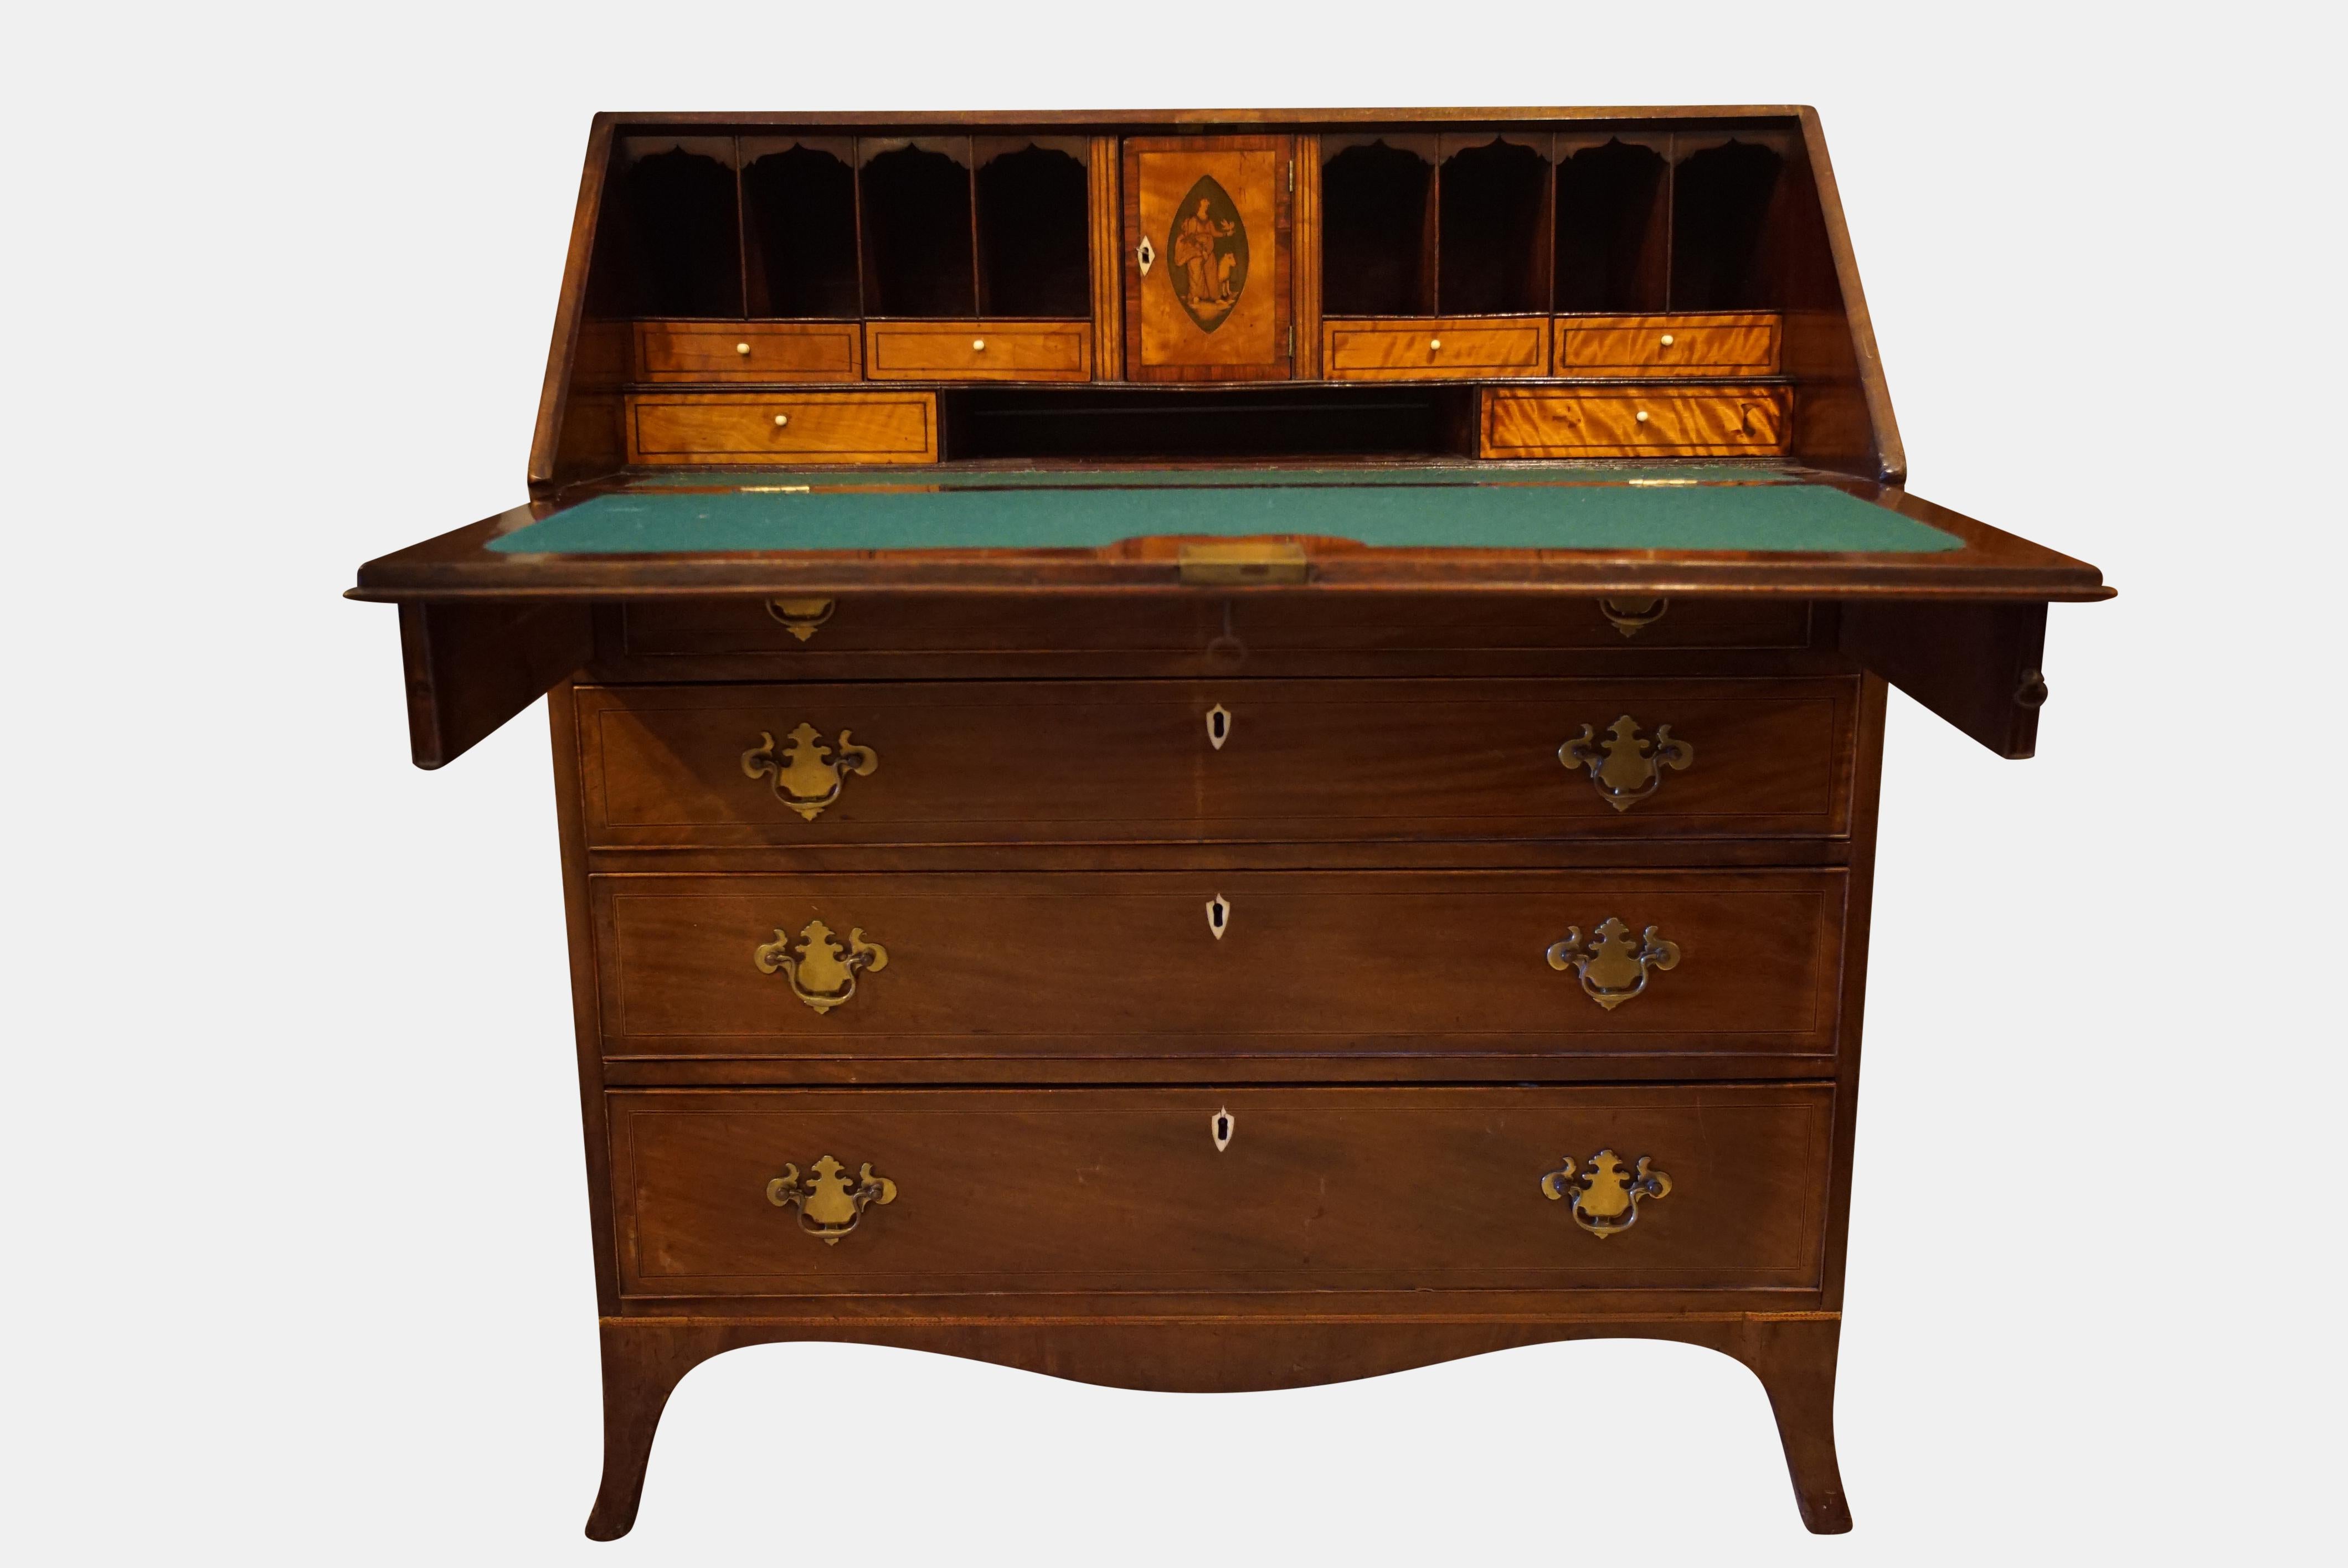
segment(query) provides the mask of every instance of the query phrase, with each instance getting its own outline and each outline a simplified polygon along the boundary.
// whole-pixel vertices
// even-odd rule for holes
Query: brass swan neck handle
[[[872,748],[852,743],[852,731],[841,730],[835,743],[826,743],[812,724],[802,723],[788,733],[778,759],[777,743],[771,732],[761,732],[759,745],[746,750],[741,756],[741,772],[754,781],[771,776],[775,796],[806,821],[811,821],[840,797],[847,776],[869,776],[878,769],[879,756]]]
[[[834,932],[818,918],[804,927],[795,946],[783,929],[776,928],[773,941],[757,946],[753,952],[754,964],[763,974],[783,973],[798,999],[820,1016],[847,1003],[856,995],[858,976],[886,969],[890,954],[880,943],[866,941],[861,927],[851,928],[845,950],[833,939]]]
[[[1694,761],[1694,749],[1688,742],[1673,736],[1669,723],[1658,726],[1652,743],[1640,738],[1640,724],[1626,712],[1610,725],[1608,740],[1597,742],[1592,724],[1582,724],[1580,736],[1565,741],[1559,749],[1559,760],[1569,771],[1587,767],[1594,790],[1619,813],[1653,795],[1662,787],[1665,769],[1685,771]]]
[[[828,1153],[819,1157],[804,1178],[795,1164],[785,1163],[782,1175],[767,1184],[766,1197],[773,1206],[797,1208],[801,1230],[832,1246],[856,1229],[867,1206],[885,1206],[896,1201],[897,1186],[891,1180],[875,1174],[871,1163],[864,1163],[853,1181],[842,1174],[845,1167]]]
[[[1599,926],[1585,947],[1579,927],[1570,927],[1565,938],[1550,946],[1544,956],[1553,970],[1576,972],[1585,994],[1608,1012],[1643,994],[1653,972],[1673,969],[1683,956],[1677,944],[1661,937],[1658,927],[1647,926],[1635,944],[1632,939],[1629,926],[1611,916]]]
[[[1581,1228],[1602,1240],[1631,1228],[1637,1221],[1641,1203],[1668,1197],[1673,1184],[1668,1173],[1653,1170],[1650,1156],[1639,1156],[1634,1172],[1626,1173],[1619,1157],[1610,1149],[1601,1149],[1590,1158],[1586,1170],[1570,1155],[1559,1169],[1545,1173],[1540,1180],[1540,1190],[1551,1201],[1570,1201],[1572,1218]]]

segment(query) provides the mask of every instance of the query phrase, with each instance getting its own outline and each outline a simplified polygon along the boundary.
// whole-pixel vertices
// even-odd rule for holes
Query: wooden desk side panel
[[[568,470],[559,457],[565,446],[565,425],[584,310],[588,269],[601,214],[602,194],[610,162],[614,127],[613,118],[599,114],[592,124],[555,317],[527,474],[530,492],[535,496],[567,479],[589,477],[601,444],[591,444],[576,473]]]
[[[1872,889],[1878,844],[1888,685],[1871,673],[1864,678],[1859,697],[1853,773],[1850,858],[1845,886],[1836,1048],[1835,1128],[1825,1209],[1827,1224],[1821,1306],[1838,1314],[1844,1302],[1863,1020],[1872,907]]]
[[[582,814],[579,753],[575,743],[577,721],[572,683],[566,682],[551,691],[548,702],[571,980],[594,1273],[600,1314],[608,1317],[619,1309],[619,1288],[609,1155],[608,1102],[602,1071],[601,1001]]]

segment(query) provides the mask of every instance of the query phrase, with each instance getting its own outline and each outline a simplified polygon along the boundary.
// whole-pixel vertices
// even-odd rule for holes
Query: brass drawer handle
[[[774,794],[805,820],[809,822],[840,797],[846,775],[868,776],[878,769],[878,754],[870,748],[850,743],[851,732],[844,729],[838,736],[838,758],[812,725],[803,723],[788,733],[780,762],[775,757],[776,743],[770,732],[761,732],[761,743],[742,753],[741,769],[753,781],[771,775]]]
[[[1679,945],[1660,937],[1658,927],[1647,926],[1636,946],[1631,939],[1629,927],[1611,916],[1599,926],[1585,948],[1579,927],[1570,927],[1566,938],[1547,948],[1546,960],[1554,970],[1576,972],[1585,994],[1608,1012],[1643,993],[1652,971],[1667,971],[1676,967],[1682,956]]]
[[[1593,726],[1582,724],[1581,736],[1566,741],[1559,749],[1560,762],[1570,770],[1586,766],[1596,792],[1620,813],[1653,795],[1661,788],[1663,769],[1685,770],[1694,759],[1692,744],[1672,736],[1669,724],[1657,727],[1651,753],[1649,743],[1638,737],[1639,723],[1626,713],[1610,725],[1610,739],[1595,743]]]
[[[829,598],[774,599],[766,601],[766,610],[769,616],[786,628],[797,641],[805,643],[834,616],[836,602]]]
[[[1669,610],[1669,598],[1609,598],[1600,599],[1599,605],[1601,613],[1625,639],[1635,637],[1639,631],[1661,620]]]
[[[1561,1167],[1540,1177],[1540,1189],[1550,1201],[1570,1201],[1572,1217],[1579,1226],[1601,1240],[1633,1226],[1643,1200],[1668,1197],[1673,1184],[1668,1173],[1652,1170],[1650,1156],[1639,1156],[1634,1173],[1624,1173],[1620,1158],[1610,1149],[1601,1149],[1590,1159],[1586,1172],[1569,1155]]]
[[[861,928],[851,928],[845,955],[826,923],[817,918],[804,927],[795,950],[785,930],[777,927],[773,940],[754,948],[753,960],[761,973],[783,973],[798,999],[820,1015],[847,1003],[855,994],[859,974],[880,972],[889,963],[888,950],[877,942],[866,942]]]
[[[853,1184],[841,1173],[845,1167],[828,1153],[819,1158],[804,1179],[795,1164],[785,1163],[783,1175],[769,1182],[766,1189],[767,1200],[775,1206],[797,1208],[801,1230],[830,1245],[856,1229],[865,1207],[893,1204],[897,1194],[897,1185],[888,1178],[875,1175],[870,1163],[863,1163]]]

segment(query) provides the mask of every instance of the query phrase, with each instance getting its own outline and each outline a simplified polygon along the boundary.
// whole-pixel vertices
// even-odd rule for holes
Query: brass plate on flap
[[[1181,545],[1178,557],[1179,581],[1188,586],[1236,586],[1269,584],[1302,584],[1309,579],[1309,560],[1302,546],[1291,541],[1250,540]]]

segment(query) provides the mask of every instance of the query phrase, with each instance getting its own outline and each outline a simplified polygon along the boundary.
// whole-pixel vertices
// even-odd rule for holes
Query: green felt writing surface
[[[1383,548],[1917,553],[1962,548],[1958,538],[1834,488],[1761,470],[1582,471],[1426,468],[1000,472],[944,477],[904,472],[762,471],[756,477],[674,476],[591,498],[489,542],[496,552],[562,554],[1099,548],[1146,536],[1325,535]]]

